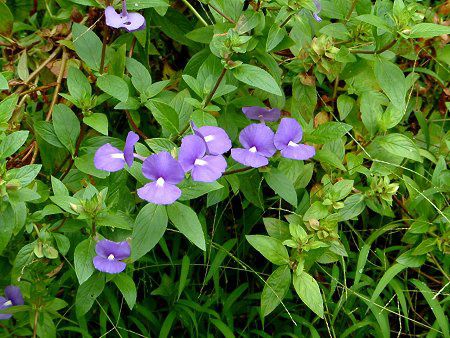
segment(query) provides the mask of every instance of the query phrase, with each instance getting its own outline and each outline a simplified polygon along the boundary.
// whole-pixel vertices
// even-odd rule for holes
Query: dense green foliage
[[[110,0],[0,0],[1,97],[0,120],[0,295],[8,284],[20,287],[25,304],[0,304],[0,315],[13,314],[12,318],[0,321],[0,337],[156,337],[273,337],[388,337],[393,336],[450,337],[449,321],[450,295],[450,172],[448,168],[450,141],[448,115],[450,108],[450,51],[449,2],[424,0],[128,0],[128,11],[139,11],[147,21],[145,29],[133,32],[106,26],[104,11]],[[227,155],[228,169],[215,183],[195,182],[189,175],[178,185],[182,192],[178,201],[166,206],[144,202],[135,192],[150,180],[143,176],[140,162],[112,173],[96,168],[93,158],[98,148],[108,143],[122,150],[127,133],[132,129],[141,137],[134,151],[142,158],[165,150],[176,158],[183,135],[192,134],[190,120],[198,126],[221,126],[231,138],[234,147],[240,147],[239,132],[251,123],[241,111],[248,106],[280,108],[283,117],[293,117],[303,126],[303,142],[316,147],[315,157],[305,161],[290,160],[277,153],[266,167],[247,168]],[[93,266],[96,244],[101,238],[128,242],[132,250],[125,270],[117,274],[102,273]],[[274,132],[279,124],[267,122]],[[111,1],[118,10],[121,1]]]

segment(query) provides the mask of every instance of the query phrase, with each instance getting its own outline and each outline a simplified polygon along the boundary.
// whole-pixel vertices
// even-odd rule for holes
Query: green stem
[[[386,51],[395,45],[397,41],[395,38],[394,40],[380,49],[378,50],[373,51],[367,50],[350,50],[351,53],[356,54],[380,54]]]
[[[353,0],[353,1],[350,8],[348,13],[345,18],[345,22],[347,23],[349,21],[354,10],[358,1],[359,0]]]
[[[189,0],[181,0],[191,11],[199,20],[204,26],[208,26],[208,24],[198,12],[188,1]]]
[[[228,16],[217,8],[217,7],[210,3],[208,5],[221,16],[229,22],[233,24],[236,24],[235,20]]]
[[[209,104],[218,88],[224,77],[226,73],[227,69],[225,68],[223,68],[221,73],[218,78],[213,88],[206,98],[202,106],[205,107]]]
[[[232,174],[244,172],[250,170],[254,168],[251,167],[247,167],[243,168],[234,170],[227,171],[222,174],[224,175],[230,175]]]

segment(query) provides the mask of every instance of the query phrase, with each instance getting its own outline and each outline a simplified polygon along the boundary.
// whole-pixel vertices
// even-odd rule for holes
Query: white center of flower
[[[124,154],[122,153],[113,153],[115,154],[110,154],[110,158],[115,159],[124,159]]]
[[[299,145],[293,142],[294,141],[289,141],[288,146],[294,147],[298,147]]]
[[[115,259],[115,256],[112,254],[111,254],[106,258],[110,261],[111,261]]]
[[[249,150],[251,153],[256,153],[257,151],[256,146],[251,147]]]
[[[6,307],[7,306],[11,306],[12,305],[12,301],[10,300],[6,301],[3,305]]]
[[[210,142],[210,141],[214,140],[214,135],[208,135],[204,137],[204,141],[206,142]]]
[[[194,163],[194,165],[203,166],[207,164],[207,161],[200,159],[196,159]]]
[[[164,185],[165,181],[162,177],[161,177],[157,179],[156,184],[157,186],[162,187]]]

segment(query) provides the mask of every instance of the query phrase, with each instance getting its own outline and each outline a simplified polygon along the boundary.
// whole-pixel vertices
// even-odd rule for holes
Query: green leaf
[[[63,104],[59,104],[54,107],[53,118],[53,124],[55,133],[59,140],[72,154],[75,152],[75,148],[78,137],[80,133],[80,124],[78,119],[74,112],[67,106]]]
[[[351,97],[347,95],[343,94],[338,97],[337,102],[337,106],[339,114],[340,119],[343,120],[348,116],[353,109],[355,105],[355,100]]]
[[[90,277],[87,281],[80,285],[77,291],[76,299],[75,303],[77,314],[82,316],[88,312],[91,308],[93,304],[98,297],[102,292],[105,286],[105,279],[104,275],[100,273],[96,273]]]
[[[261,68],[251,65],[247,64],[243,64],[233,69],[233,74],[235,78],[244,83],[254,87],[258,88],[267,92],[275,95],[282,96],[282,92],[279,86],[273,77],[266,71]]]
[[[297,207],[297,195],[294,187],[292,183],[282,172],[278,170],[273,168],[268,172],[264,173],[264,177],[267,183],[275,193],[276,193],[282,198],[292,205],[292,206]]]
[[[450,27],[438,24],[430,23],[420,23],[418,24],[413,26],[409,35],[410,38],[431,38],[437,36],[450,34]]]
[[[146,67],[136,60],[132,58],[126,58],[126,65],[127,69],[131,76],[131,80],[133,85],[140,94],[145,93],[148,89],[152,83],[152,79],[150,74]]]
[[[344,123],[338,122],[327,122],[322,124],[310,134],[305,136],[305,141],[306,141],[318,144],[322,144],[333,141],[340,138],[352,129],[352,126]]]
[[[185,255],[182,260],[180,276],[179,280],[178,291],[178,299],[179,299],[186,285],[189,271],[190,261],[189,256]]]
[[[27,81],[28,77],[29,77],[28,60],[27,53],[25,52],[20,56],[17,68],[17,72],[19,77],[22,81]]]
[[[176,111],[172,107],[165,103],[158,101],[151,101],[147,102],[146,106],[150,109],[154,117],[161,126],[166,131],[170,134],[177,134],[179,131],[179,124],[178,115]]]
[[[171,205],[167,205],[167,213],[170,220],[176,228],[199,248],[204,251],[206,250],[205,238],[202,227],[199,221],[196,213],[190,207],[178,202],[176,202]]]
[[[291,281],[291,274],[290,269],[288,265],[284,265],[279,267],[270,275],[265,284],[263,291],[261,295],[261,312],[264,317],[271,313],[282,301],[287,292],[288,292]]]
[[[74,264],[75,272],[77,276],[79,283],[82,284],[89,279],[95,270],[93,263],[93,259],[95,255],[95,242],[92,238],[88,238],[79,243],[76,247],[74,253]]]
[[[215,191],[224,187],[216,181],[214,182],[197,182],[190,180],[185,180],[177,186],[182,190],[182,194],[179,200],[184,201],[194,199],[204,195],[210,192]]]
[[[133,11],[136,10],[148,8],[166,7],[170,6],[169,5],[167,0],[129,0],[127,3],[128,9],[130,10],[132,9]]]
[[[327,207],[323,205],[321,201],[315,201],[308,209],[304,215],[303,218],[304,221],[307,222],[310,220],[319,220],[326,217],[328,214],[328,209]]]
[[[12,205],[7,204],[9,205],[0,213],[0,252],[1,254],[8,244],[12,236],[14,228],[15,228],[15,222],[14,211],[11,206]]]
[[[266,230],[270,237],[276,238],[277,239],[281,241],[283,241],[291,238],[289,227],[288,223],[285,222],[275,218],[263,218],[263,222]]]
[[[437,322],[442,331],[442,333],[445,338],[449,338],[450,336],[449,322],[448,317],[445,313],[440,303],[435,296],[432,296],[434,293],[426,284],[416,279],[411,279],[410,282],[414,284],[419,291],[420,291],[427,302],[431,310],[434,314],[437,320]]]
[[[26,141],[28,137],[29,133],[28,131],[17,131],[10,134],[2,141],[1,140],[0,149],[0,159],[4,159],[14,154]]]
[[[157,244],[164,234],[167,227],[168,220],[165,208],[162,206],[149,203],[142,208],[137,216],[133,227],[132,238],[132,251],[131,255],[133,260],[137,260],[153,249],[156,244]]]
[[[280,240],[268,236],[260,235],[246,235],[245,237],[250,244],[267,259],[274,264],[279,265],[289,264],[289,255],[286,248]]]
[[[28,165],[18,168],[14,168],[8,171],[7,174],[7,180],[9,180],[14,179],[19,181],[21,185],[22,186],[26,186],[32,182],[35,179],[42,167],[42,165],[38,164],[31,164],[33,165]]]
[[[294,274],[293,279],[293,284],[296,291],[301,300],[316,314],[322,319],[324,315],[323,305],[323,301],[321,295],[319,286],[316,280],[310,275],[304,271],[298,275]]]
[[[356,217],[364,211],[366,205],[365,202],[365,196],[362,194],[356,194],[350,196],[345,199],[343,208],[339,210],[339,212],[328,217],[327,220],[340,221],[345,221]]]
[[[85,100],[90,99],[92,92],[91,86],[88,80],[81,70],[72,66],[73,67],[69,67],[67,80],[67,84],[70,95],[75,98],[78,102],[82,102]]]
[[[398,109],[402,111],[405,109],[405,98],[407,90],[407,86],[406,82],[405,77],[402,71],[398,66],[391,62],[380,58],[377,58],[375,62],[375,66],[374,70],[375,76],[383,90],[394,106]]]
[[[76,158],[75,157],[74,163],[75,167],[80,170],[80,171],[92,176],[100,178],[104,178],[109,177],[110,173],[106,171],[97,169],[94,164],[94,153],[88,153],[90,154],[85,154]]]
[[[150,139],[146,139],[145,142],[150,148],[153,152],[157,153],[162,151],[166,151],[170,153],[175,149],[177,149],[177,145],[175,143],[168,139],[164,138],[152,138]]]
[[[123,79],[119,77],[114,75],[105,74],[97,79],[97,85],[101,90],[117,99],[122,102],[127,101],[129,95],[129,91],[127,83]]]
[[[17,104],[18,100],[18,95],[14,94],[12,94],[4,99],[0,104],[0,128],[2,124],[7,124],[11,117]]]
[[[420,162],[422,161],[418,148],[414,142],[405,135],[396,133],[395,133],[384,136],[379,136],[373,141],[378,144],[385,150],[392,154],[403,158],[405,157],[412,160]]]
[[[108,134],[108,119],[106,115],[102,113],[94,113],[90,116],[86,116],[83,118],[83,122],[87,125],[91,127],[102,134],[107,136]]]
[[[78,55],[89,67],[93,69],[98,71],[100,68],[102,49],[102,43],[98,36],[92,31],[92,29],[80,24],[74,23],[72,26],[73,40],[73,44]]]
[[[11,35],[13,27],[14,19],[14,17],[7,5],[4,3],[0,3],[0,34],[3,34],[7,36]]]
[[[368,23],[376,27],[384,30],[388,32],[392,29],[388,26],[387,22],[382,19],[382,18],[372,14],[365,14],[357,17],[356,18],[357,20]]]
[[[235,336],[232,329],[225,324],[225,323],[218,319],[212,318],[210,318],[210,322],[222,333],[225,338],[234,338]]]
[[[124,273],[121,273],[114,276],[113,281],[116,285],[122,294],[130,309],[134,309],[133,308],[136,302],[137,293],[136,286],[132,278]]]
[[[0,74],[0,90],[9,90],[9,85],[7,80],[1,72]],[[1,115],[1,109],[0,111],[0,117]],[[12,96],[14,96],[13,94]],[[0,118],[1,120],[1,116]]]
[[[346,171],[341,159],[333,152],[327,149],[322,148],[315,153],[314,159],[322,164],[326,164],[341,170]]]
[[[371,135],[373,135],[377,132],[380,120],[381,120],[383,112],[382,103],[385,103],[386,99],[384,95],[380,93],[373,91],[366,91],[360,96],[361,100],[360,105],[361,114],[361,118],[364,125]]]
[[[60,148],[65,148],[64,146],[59,140],[56,134],[52,123],[51,122],[43,121],[38,121],[34,123],[34,127],[35,133],[39,136],[46,142],[55,147]]]
[[[285,36],[286,32],[284,28],[280,28],[278,24],[274,23],[270,28],[269,30],[267,39],[266,44],[266,52],[270,52],[272,50],[277,46],[278,46]]]

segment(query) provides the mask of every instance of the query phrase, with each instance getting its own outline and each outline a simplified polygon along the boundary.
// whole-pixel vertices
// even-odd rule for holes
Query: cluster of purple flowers
[[[162,205],[173,204],[181,195],[181,190],[176,186],[185,179],[185,174],[190,172],[192,180],[200,182],[213,182],[220,178],[225,171],[227,163],[223,155],[231,149],[231,156],[235,161],[250,167],[257,168],[268,165],[270,159],[278,149],[283,157],[298,160],[305,160],[314,156],[315,152],[314,147],[300,143],[303,133],[300,125],[294,118],[282,118],[276,133],[264,123],[277,121],[282,113],[277,109],[268,109],[261,107],[244,107],[243,112],[250,119],[255,119],[261,121],[250,125],[243,129],[238,138],[243,148],[233,148],[229,137],[222,128],[213,126],[205,126],[198,128],[191,122],[193,134],[183,137],[177,160],[169,153],[164,151],[144,158],[134,152],[134,147],[140,138],[133,131],[128,134],[123,152],[109,144],[105,144],[96,151],[94,162],[96,169],[113,172],[123,169],[126,163],[131,168],[135,157],[142,160],[142,174],[151,181],[137,190],[138,196],[151,203]]]
[[[22,305],[24,304],[24,300],[20,290],[18,286],[16,286],[11,285],[6,287],[4,291],[5,297],[0,296],[0,311],[8,308],[14,306]],[[12,317],[12,314],[4,313],[0,313],[0,320],[6,320]]]

